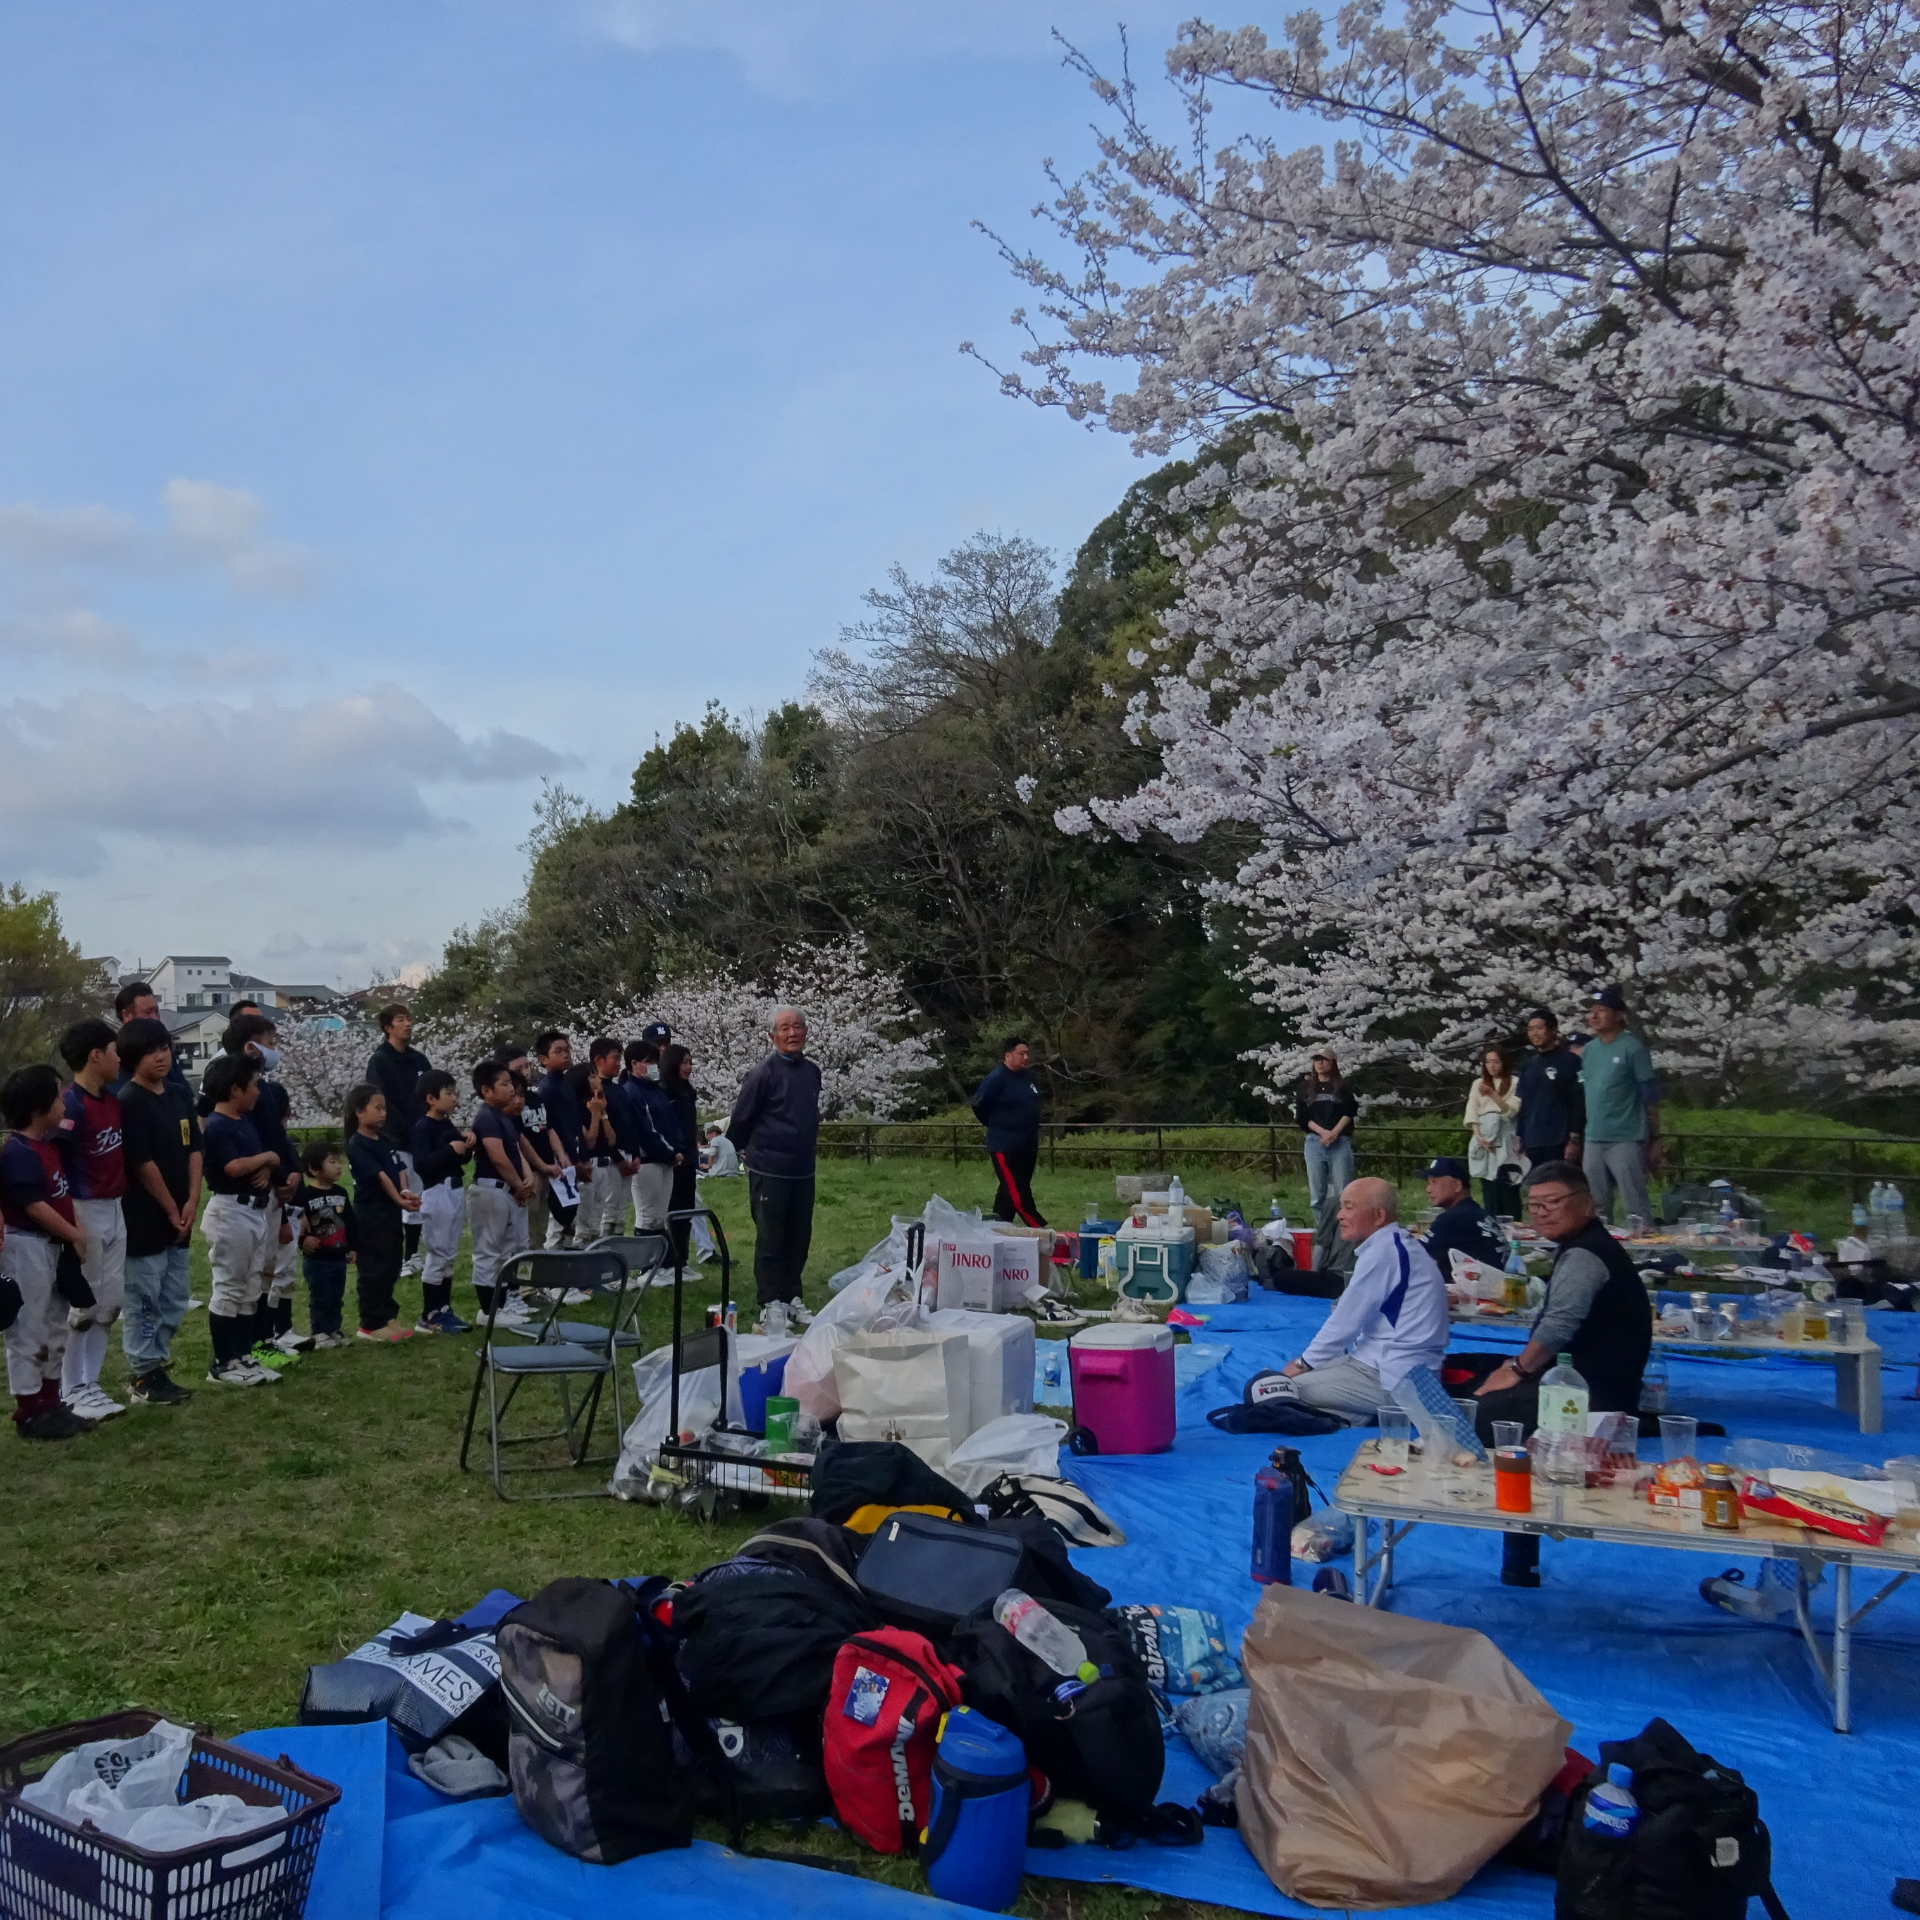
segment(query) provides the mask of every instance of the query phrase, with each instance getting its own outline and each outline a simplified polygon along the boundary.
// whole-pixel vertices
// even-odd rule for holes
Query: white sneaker
[[[76,1390],[71,1396],[63,1396],[64,1403],[77,1417],[95,1421],[107,1419],[126,1410],[123,1404],[113,1399],[95,1382]]]
[[[301,1353],[314,1344],[312,1337],[290,1328],[288,1331],[275,1337],[271,1343],[281,1351],[291,1355]]]
[[[796,1328],[804,1329],[812,1324],[815,1315],[800,1300],[796,1299],[786,1304],[786,1316],[789,1329]]]
[[[538,1316],[521,1300],[515,1299],[502,1305],[497,1311],[494,1323],[497,1328],[513,1331],[523,1331],[535,1329],[539,1324]]]
[[[265,1372],[237,1359],[210,1366],[206,1378],[209,1383],[226,1386],[247,1387],[258,1385]]]
[[[190,1311],[194,1309],[203,1307],[205,1303],[199,1299],[190,1297],[186,1302],[183,1311]]]
[[[423,1256],[417,1254],[403,1261],[401,1272],[403,1276],[417,1276],[423,1271]]]
[[[756,1332],[767,1337],[778,1339],[786,1337],[788,1330],[787,1304],[778,1300],[767,1304],[763,1309],[756,1327]]]
[[[346,1335],[335,1333],[322,1333],[312,1337],[312,1345],[317,1350],[332,1350],[346,1347],[349,1343]]]
[[[253,1385],[280,1384],[281,1375],[245,1356],[231,1364],[242,1368],[251,1376],[248,1383]]]

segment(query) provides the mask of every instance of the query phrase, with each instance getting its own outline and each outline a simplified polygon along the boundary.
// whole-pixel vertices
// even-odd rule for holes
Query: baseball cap
[[[668,1023],[658,1021],[647,1024],[641,1031],[640,1039],[656,1046],[663,1046],[671,1040],[671,1029]]]
[[[1595,990],[1591,997],[1593,1003],[1623,1014],[1629,1010],[1622,989],[1616,985],[1608,985]]]
[[[1469,1169],[1461,1158],[1450,1156],[1438,1156],[1424,1169],[1421,1177],[1425,1179],[1452,1178],[1466,1184],[1469,1180]]]

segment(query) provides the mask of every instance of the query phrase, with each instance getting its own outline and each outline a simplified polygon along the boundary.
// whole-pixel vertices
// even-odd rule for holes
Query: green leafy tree
[[[55,1048],[60,1034],[76,1020],[108,1013],[114,987],[103,964],[85,959],[63,933],[56,897],[50,893],[30,894],[17,884],[0,888],[0,1076],[30,1063],[57,1063]]]

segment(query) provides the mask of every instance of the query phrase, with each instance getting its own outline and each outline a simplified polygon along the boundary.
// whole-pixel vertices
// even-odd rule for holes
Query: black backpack
[[[1737,1772],[1698,1752],[1664,1719],[1655,1718],[1634,1739],[1601,1743],[1599,1763],[1573,1796],[1567,1813],[1555,1901],[1555,1920],[1746,1920],[1749,1898],[1758,1897],[1773,1920],[1787,1920],[1770,1880],[1770,1835],[1759,1815],[1757,1797]],[[1624,1840],[1589,1831],[1583,1823],[1588,1797],[1615,1762],[1629,1767],[1641,1817],[1633,1833]]]
[[[800,1713],[820,1714],[830,1691],[835,1653],[848,1637],[880,1625],[879,1616],[850,1576],[825,1570],[816,1576],[744,1557],[712,1568],[674,1595],[672,1625],[680,1644],[678,1667],[695,1711],[712,1720],[743,1724]]]
[[[1089,1683],[1065,1682],[983,1610],[958,1623],[948,1642],[952,1659],[962,1669],[965,1702],[1022,1739],[1031,1763],[1047,1777],[1057,1795],[1086,1802],[1107,1822],[1131,1832],[1150,1832],[1156,1824],[1155,1800],[1164,1770],[1164,1742],[1159,1717],[1143,1671],[1125,1634],[1103,1613],[1049,1601],[1046,1609],[1078,1634],[1092,1663],[1112,1671]],[[1063,1683],[1074,1689],[1064,1701],[1056,1696]]]
[[[860,1561],[858,1582],[887,1624],[940,1637],[966,1615],[989,1607],[1007,1588],[1016,1588],[1045,1603],[1058,1601],[1096,1610],[1109,1602],[1110,1593],[1073,1567],[1060,1534],[1046,1519],[1032,1515],[970,1526],[915,1512],[898,1512],[881,1521]]]
[[[675,1753],[691,1777],[699,1812],[725,1821],[736,1830],[741,1823],[760,1821],[811,1821],[831,1812],[833,1806],[824,1770],[821,1721],[816,1713],[747,1722],[707,1721],[708,1738],[697,1746],[675,1727]]]
[[[975,1519],[974,1502],[959,1488],[932,1469],[905,1445],[894,1441],[842,1442],[823,1448],[809,1475],[809,1509],[815,1517],[841,1524],[864,1506],[939,1508],[964,1524]]]
[[[494,1632],[509,1727],[509,1772],[516,1809],[529,1827],[556,1848],[586,1862],[611,1865],[639,1854],[691,1844],[694,1808],[673,1748],[671,1701],[678,1693],[668,1649],[644,1608],[663,1582],[636,1589],[583,1578],[563,1578],[506,1614]]]

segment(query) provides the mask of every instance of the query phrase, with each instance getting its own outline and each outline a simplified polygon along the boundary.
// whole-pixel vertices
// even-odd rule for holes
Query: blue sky
[[[920,570],[977,528],[1024,532],[1067,554],[1142,470],[1121,440],[1005,400],[960,340],[1012,355],[1013,286],[973,218],[1026,239],[1047,156],[1074,170],[1091,158],[1095,102],[1048,37],[1054,24],[1106,61],[1116,54],[1115,8],[1096,4],[580,0],[29,0],[0,14],[0,754],[0,878],[58,889],[67,923],[89,952],[223,951],[272,978],[359,981],[437,953],[448,931],[516,894],[531,803],[545,774],[604,804],[621,796],[639,752],[711,699],[757,711],[802,691],[807,665],[895,561]],[[1185,7],[1127,7],[1139,70],[1153,73]]]

